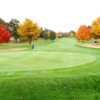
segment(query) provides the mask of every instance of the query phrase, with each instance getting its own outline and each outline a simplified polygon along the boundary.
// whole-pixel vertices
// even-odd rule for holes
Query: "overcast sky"
[[[86,24],[87,25],[91,24],[92,20],[100,16],[100,0],[1,0],[0,3],[0,17],[7,21],[8,21],[12,18],[16,18],[21,21],[23,21],[25,18],[29,18],[37,22],[40,26],[55,30],[56,31],[64,31],[77,30],[77,29],[79,26],[80,25]]]

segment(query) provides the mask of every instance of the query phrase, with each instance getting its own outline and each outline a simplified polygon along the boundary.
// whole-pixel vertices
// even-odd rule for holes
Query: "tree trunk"
[[[32,43],[32,35],[29,35],[28,37],[29,41],[29,45],[33,44]]]

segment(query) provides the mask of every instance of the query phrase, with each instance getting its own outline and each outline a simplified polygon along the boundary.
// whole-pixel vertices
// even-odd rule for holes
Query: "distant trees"
[[[51,40],[55,40],[56,39],[56,35],[55,32],[51,31],[49,34],[50,41]]]
[[[90,40],[92,37],[90,28],[85,25],[82,25],[82,27],[81,25],[76,33],[76,38],[81,41]]]
[[[44,31],[42,28],[42,31],[40,35],[40,37],[46,40],[48,39],[53,40],[57,39],[56,38],[56,33],[53,31],[48,29],[44,29]]]
[[[44,30],[43,28],[38,26],[38,24],[33,21],[29,19],[27,19],[22,23],[21,23],[16,19],[12,19],[8,22],[4,21],[1,17],[0,20],[0,27],[1,29],[0,34],[1,38],[0,36],[1,41],[0,43],[3,43],[4,41],[5,39],[5,42],[9,42],[10,40],[10,38],[15,40],[13,41],[17,42],[18,40],[18,38],[21,42],[25,41],[29,41],[30,46],[31,45],[33,40],[35,40],[39,38],[44,38],[42,39],[48,40],[46,39],[55,40],[57,36],[57,38],[69,37],[73,37],[77,36],[75,37],[80,41],[87,41],[91,39],[92,37],[94,41],[100,40],[100,17],[98,17],[98,18],[94,20],[90,26],[83,25],[79,27],[78,31],[76,32],[73,30],[72,30],[68,32],[56,32],[50,29],[45,28]],[[6,35],[8,36],[3,36]],[[3,30],[5,31],[2,31]],[[4,40],[3,39],[4,37]]]
[[[20,36],[24,36],[28,37],[29,44],[31,45],[32,41],[38,38],[40,34],[41,30],[41,28],[37,25],[38,24],[29,19],[26,19],[21,25],[20,23],[18,30],[17,30]]]
[[[56,32],[56,37],[58,38],[62,38],[63,37],[63,33],[61,32]]]
[[[67,37],[65,38],[70,37],[75,37],[75,31],[72,31],[72,30],[68,32],[57,32],[56,35],[57,38],[60,38]]]
[[[49,38],[48,35],[48,31],[46,29],[42,29],[41,34],[40,32],[40,37],[46,40]]]
[[[72,30],[69,32],[70,36],[71,37],[75,37],[76,32],[73,30]]]

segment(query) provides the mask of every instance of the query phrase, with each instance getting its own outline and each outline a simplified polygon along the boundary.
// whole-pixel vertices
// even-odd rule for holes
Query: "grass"
[[[88,63],[90,63],[96,60],[96,58],[94,56],[82,54],[80,53],[75,53],[67,52],[69,53],[61,52],[49,52],[49,54],[47,50],[47,52],[41,52],[37,51],[39,52],[27,51],[22,51],[24,52],[19,52],[15,54],[15,52],[9,52],[0,54],[0,67],[1,65],[0,70],[0,72],[9,72],[9,73],[13,71],[14,72],[16,73],[18,71],[24,71],[41,70],[56,69],[60,68],[59,69],[63,68],[76,67],[76,66]],[[68,59],[65,58],[68,57]],[[80,58],[81,56],[81,60]]]
[[[77,41],[75,39],[71,38],[62,38],[64,39],[59,39],[54,42],[41,40],[35,42],[35,49],[33,50],[30,49],[27,44],[10,44],[0,45],[1,50],[0,55],[0,100],[42,100],[40,99],[47,100],[96,100],[100,100],[100,53],[100,49],[94,49],[78,47],[77,45]],[[28,48],[23,51],[12,51],[16,48]],[[13,47],[13,50],[9,51],[8,50],[8,49],[12,49]]]

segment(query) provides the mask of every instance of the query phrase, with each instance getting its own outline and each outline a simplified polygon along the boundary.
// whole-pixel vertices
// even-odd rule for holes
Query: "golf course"
[[[40,99],[47,100],[100,100],[100,49],[98,48],[93,48],[83,47],[79,46],[77,40],[74,38],[60,38],[62,39],[57,39],[54,41],[40,39],[35,41],[35,48],[33,49],[32,50],[28,43],[23,43],[17,44],[19,43],[14,43],[0,44],[0,100],[42,100]]]

